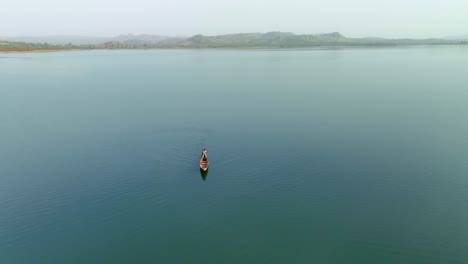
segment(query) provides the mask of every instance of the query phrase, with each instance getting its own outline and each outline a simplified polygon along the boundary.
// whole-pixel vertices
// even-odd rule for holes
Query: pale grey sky
[[[0,36],[49,35],[71,35],[110,36],[131,33],[139,34],[144,33],[166,35],[191,35],[200,33],[207,35],[247,32],[287,31],[297,33],[316,33],[337,31],[347,36],[354,37],[368,36],[421,38],[468,34],[468,0],[281,0],[108,0],[0,0]]]

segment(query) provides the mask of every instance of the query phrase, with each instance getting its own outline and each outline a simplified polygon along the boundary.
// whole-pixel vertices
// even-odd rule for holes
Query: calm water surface
[[[0,263],[332,263],[468,263],[468,47],[418,47],[412,48],[291,50],[246,50],[86,51],[33,54],[2,54],[0,60]],[[202,147],[207,147],[211,165],[207,175],[200,175],[198,161]]]

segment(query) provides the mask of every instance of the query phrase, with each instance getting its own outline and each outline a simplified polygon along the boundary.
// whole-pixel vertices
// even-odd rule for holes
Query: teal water
[[[396,47],[373,49],[256,50],[85,51],[35,54],[0,54],[0,263],[360,263],[468,263],[468,47]],[[210,167],[207,175],[200,175],[198,161],[202,147],[208,148]]]

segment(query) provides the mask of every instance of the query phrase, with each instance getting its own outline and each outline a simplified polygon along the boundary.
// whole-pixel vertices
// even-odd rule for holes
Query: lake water
[[[0,54],[0,263],[278,263],[468,263],[468,47],[415,47],[289,50],[178,50],[86,51],[28,54]],[[208,149],[210,167],[207,175],[201,175],[198,166],[201,149]]]

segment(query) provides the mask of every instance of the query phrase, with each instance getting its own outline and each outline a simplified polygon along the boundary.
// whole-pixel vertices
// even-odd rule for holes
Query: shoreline
[[[220,47],[165,47],[143,48],[98,48],[68,49],[63,49],[41,50],[0,50],[0,54],[7,54],[30,53],[50,53],[55,52],[78,51],[105,50],[233,50],[231,49],[240,50],[251,50],[272,49],[276,50],[281,49],[281,50],[296,49],[312,49],[335,48],[377,48],[400,47],[413,47],[456,46],[468,46],[467,44],[433,44],[425,45],[427,44],[413,45],[384,44],[386,45],[339,45],[319,46],[285,47]]]
[[[0,50],[0,54],[18,53],[42,53],[53,52],[57,52],[70,51],[65,49],[61,50],[57,49],[55,50],[11,50],[13,51]]]

